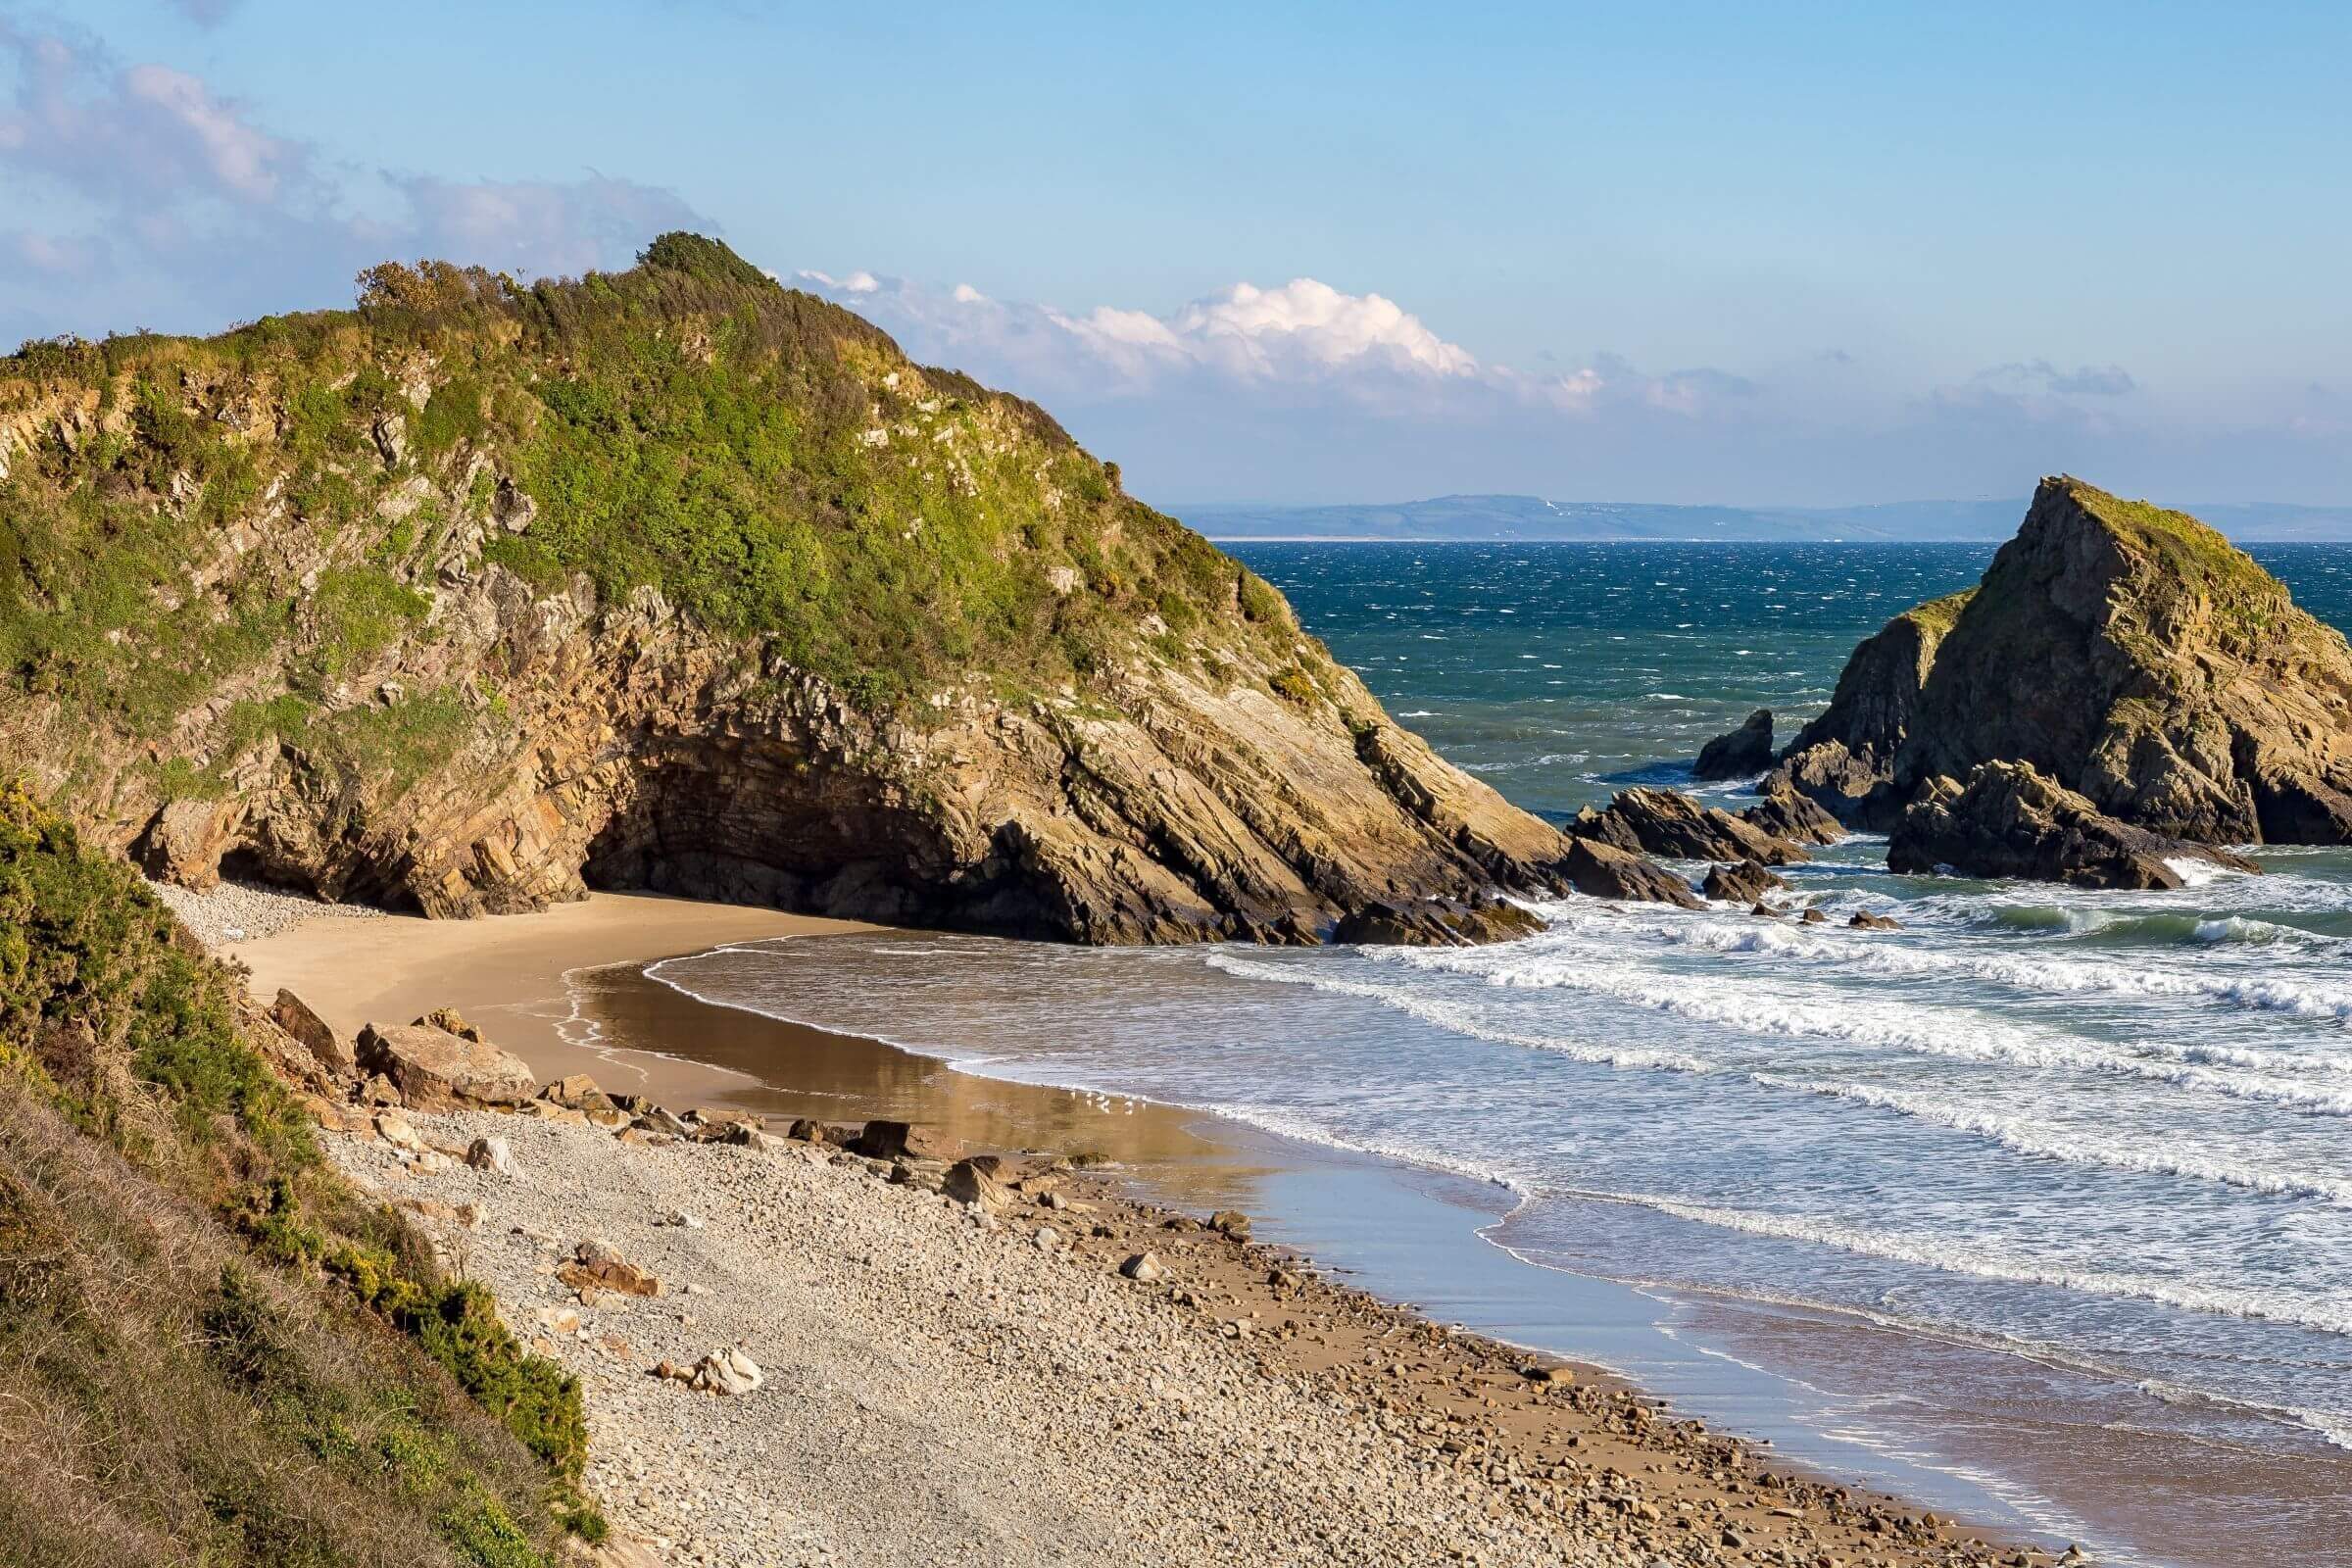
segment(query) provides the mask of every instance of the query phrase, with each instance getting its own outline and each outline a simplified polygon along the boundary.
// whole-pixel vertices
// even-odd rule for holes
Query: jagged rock
[[[1738,812],[1740,819],[1770,836],[1799,844],[1834,845],[1847,836],[1843,824],[1811,797],[1782,783],[1770,791],[1761,803]]]
[[[1236,1210],[1221,1210],[1211,1214],[1208,1223],[1209,1228],[1230,1237],[1247,1240],[1252,1227],[1250,1218],[1246,1213]]]
[[[473,1168],[495,1174],[513,1176],[515,1169],[511,1148],[505,1139],[492,1137],[476,1137],[466,1151],[466,1163]]]
[[[270,1019],[308,1051],[323,1068],[338,1076],[349,1076],[357,1071],[358,1063],[355,1052],[306,1004],[290,990],[280,988],[270,1010]]]
[[[1774,763],[1773,739],[1774,718],[1770,710],[1760,709],[1751,712],[1739,728],[1711,740],[1702,747],[1693,767],[1693,776],[1700,781],[1722,780],[1754,776],[1767,770]]]
[[[725,1348],[711,1351],[704,1356],[686,1377],[689,1386],[699,1391],[724,1396],[741,1396],[756,1391],[763,1381],[762,1374],[755,1362],[738,1348]]]
[[[1666,903],[1690,909],[1703,906],[1685,880],[1638,854],[1596,839],[1573,838],[1561,868],[1577,892],[1595,898]]]
[[[1826,924],[1829,918],[1824,911],[1817,907],[1808,906],[1803,908],[1798,917],[1801,924]]]
[[[1165,1269],[1155,1253],[1146,1251],[1131,1255],[1122,1262],[1119,1271],[1123,1277],[1145,1284],[1153,1284],[1165,1277]]]
[[[1707,900],[1755,905],[1767,892],[1788,887],[1788,882],[1752,859],[1730,865],[1711,866],[1700,891]]]
[[[1877,633],[1858,645],[1842,669],[1828,710],[1801,728],[1763,786],[1766,794],[1785,787],[1820,803],[1841,821],[1879,831],[1900,810],[1889,786],[1895,758],[1910,733],[1939,649],[1975,592],[1970,590],[1922,604],[1893,617]]]
[[[1891,931],[1902,929],[1901,923],[1891,917],[1867,910],[1858,910],[1849,919],[1848,926],[1855,929]]]
[[[869,1158],[887,1160],[908,1157],[916,1159],[950,1162],[961,1157],[961,1142],[929,1125],[886,1120],[869,1120],[855,1139],[846,1146],[851,1152]]]
[[[1333,929],[1332,942],[1352,945],[1429,946],[1467,946],[1513,940],[1544,931],[1544,921],[1521,906],[1499,899],[1477,903],[1435,899],[1407,905],[1379,902],[1348,916]]]
[[[2101,813],[2088,798],[2052,782],[2028,763],[1995,761],[1975,768],[1964,785],[1947,778],[1935,778],[1906,810],[1890,839],[1887,864],[1898,873],[1925,875],[1946,865],[1968,876],[2036,879],[2095,888],[2177,889],[2185,881],[2167,860],[2192,858],[2238,870],[2255,871],[2253,863],[2227,852],[2151,832]]]
[[[1754,860],[1767,865],[1788,864],[1809,858],[1803,847],[1775,837],[1719,808],[1703,807],[1687,795],[1671,790],[1636,788],[1621,791],[1604,810],[1582,808],[1567,829],[1575,838],[1598,840],[1618,848],[1670,858],[1723,861]]]
[[[398,1090],[403,1103],[413,1109],[451,1109],[462,1103],[512,1104],[529,1101],[537,1083],[527,1064],[498,1048],[428,1025],[383,1026],[370,1023],[364,1028],[357,1041],[356,1059],[361,1069],[382,1075]]]
[[[651,1298],[663,1295],[662,1282],[652,1273],[625,1259],[616,1250],[601,1240],[587,1240],[577,1245],[573,1257],[557,1268],[557,1279],[580,1292],[603,1291]]]

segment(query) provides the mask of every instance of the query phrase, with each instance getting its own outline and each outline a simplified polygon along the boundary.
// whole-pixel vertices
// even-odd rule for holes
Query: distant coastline
[[[1218,543],[1661,543],[1997,544],[2012,536],[2029,504],[2024,497],[1982,500],[1899,502],[1840,508],[1802,508],[1555,501],[1529,495],[1449,495],[1400,503],[1277,506],[1243,503],[1212,503],[1169,509],[1191,526]],[[2352,542],[2352,508],[2231,502],[2186,509],[2239,544]]]

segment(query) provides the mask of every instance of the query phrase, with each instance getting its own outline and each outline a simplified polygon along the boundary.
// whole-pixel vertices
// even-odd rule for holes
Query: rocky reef
[[[884,920],[1089,942],[1315,941],[1375,905],[1414,911],[1398,928],[1435,933],[1446,910],[1566,886],[1561,834],[1436,757],[1301,629],[1277,592],[1173,520],[1139,503],[1038,408],[913,363],[857,317],[778,285],[710,240],[668,235],[631,272],[533,285],[439,265],[372,269],[356,311],[270,318],[217,338],[34,344],[0,366],[0,748],[101,841],[190,886],[229,873],[443,917],[529,909],[599,887],[633,887]]]
[[[2226,851],[2152,832],[2101,813],[2086,797],[2051,782],[2027,762],[1981,763],[1962,785],[1940,775],[1909,806],[1889,838],[1888,866],[1897,873],[1928,874],[1947,865],[1979,876],[2024,878],[2109,889],[2179,889],[2186,884],[2176,862],[2196,861],[2243,871],[2258,869],[2252,862]]]
[[[1977,590],[1909,611],[1855,650],[1829,710],[1792,741],[1767,784],[1802,792],[1851,824],[1890,831],[1908,858],[2003,875],[2121,876],[2120,885],[2169,885],[2146,866],[2176,854],[2167,844],[2352,843],[2352,652],[2341,635],[2294,606],[2284,586],[2196,519],[2060,476],[2042,480],[2019,534],[1999,551]],[[2028,848],[1993,851],[2029,819]],[[1955,829],[1976,818],[1987,831]]]

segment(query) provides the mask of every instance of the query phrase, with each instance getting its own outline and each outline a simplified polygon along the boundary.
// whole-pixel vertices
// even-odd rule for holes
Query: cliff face
[[[1806,725],[1785,751],[1765,789],[1786,785],[1827,806],[1832,811],[1860,825],[1879,826],[1898,808],[1886,788],[1895,760],[1916,722],[1924,690],[1941,645],[1973,596],[1972,589],[1923,604],[1893,617],[1877,633],[1857,646],[1841,672],[1829,710]]]
[[[534,907],[597,885],[638,886],[857,915],[1084,941],[1310,940],[1366,905],[1554,887],[1559,835],[1435,757],[1299,628],[1277,593],[1178,524],[1134,501],[1038,409],[912,364],[863,321],[771,283],[711,242],[667,236],[632,273],[533,286],[439,267],[369,273],[359,312],[269,319],[220,338],[38,346],[0,366],[0,743],[102,839],[193,883],[228,870],[449,916]]]
[[[1920,608],[1857,649],[1830,710],[1783,758],[1791,780],[1838,809],[1841,800],[1817,785],[1827,745],[1842,745],[1869,765],[1839,788],[1886,820],[1939,778],[1966,780],[1984,763],[2022,762],[2113,819],[2156,834],[2202,843],[2352,843],[2352,652],[2341,635],[2295,607],[2284,587],[2196,519],[2060,477],[2043,480],[2019,534],[2002,548],[1973,594]],[[1886,649],[1907,619],[1922,625]],[[1936,620],[1949,620],[1940,639],[1928,635]]]

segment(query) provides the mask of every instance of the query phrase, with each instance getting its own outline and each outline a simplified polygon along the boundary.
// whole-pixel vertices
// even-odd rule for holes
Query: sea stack
[[[1854,652],[1830,710],[1797,737],[1773,777],[1814,798],[1850,823],[1893,830],[1934,792],[1938,810],[1980,786],[1977,771],[1987,763],[2026,763],[2038,779],[2081,798],[2092,812],[2144,834],[2200,845],[2352,842],[2352,652],[2342,635],[2294,606],[2286,588],[2218,533],[2184,514],[2115,497],[2073,477],[2043,479],[2020,533],[2000,550],[1977,589],[1908,611]]]

